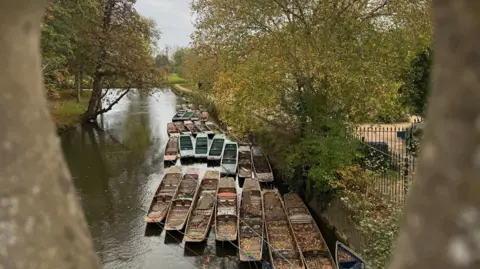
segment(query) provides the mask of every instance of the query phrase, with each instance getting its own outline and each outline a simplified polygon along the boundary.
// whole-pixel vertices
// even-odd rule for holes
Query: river
[[[193,244],[185,247],[180,234],[167,234],[158,226],[146,226],[143,219],[156,189],[163,176],[163,152],[168,139],[166,127],[175,113],[175,105],[183,101],[169,90],[157,90],[148,94],[134,92],[123,99],[110,111],[106,113],[100,121],[101,129],[90,126],[79,126],[61,134],[62,147],[90,228],[96,250],[104,268],[144,268],[148,269],[175,268],[238,268],[237,250],[228,243],[216,245],[213,231],[210,234],[207,244]],[[206,164],[191,165],[206,170]]]
[[[261,268],[263,264],[241,264],[237,257],[238,250],[230,243],[219,244],[215,242],[214,232],[210,231],[207,243],[184,245],[182,235],[178,233],[168,233],[156,224],[147,226],[144,221],[144,217],[164,173],[163,154],[168,138],[166,125],[174,115],[176,104],[183,103],[183,99],[167,89],[153,91],[148,94],[140,92],[133,92],[125,97],[110,111],[104,114],[99,121],[101,129],[90,125],[78,126],[61,134],[62,148],[76,187],[78,196],[85,213],[97,253],[104,268],[143,268],[148,269],[177,268]],[[186,167],[198,167],[204,172],[207,168],[207,164],[191,164]],[[333,242],[324,227],[319,225],[327,240]],[[267,251],[264,251],[265,260],[267,260]]]

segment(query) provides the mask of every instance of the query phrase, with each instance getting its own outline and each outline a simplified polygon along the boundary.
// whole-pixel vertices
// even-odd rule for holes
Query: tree
[[[95,65],[93,73],[93,78],[92,93],[87,110],[84,115],[84,121],[90,121],[95,120],[98,115],[108,111],[117,103],[134,87],[140,88],[150,86],[155,83],[159,76],[156,70],[151,56],[154,45],[159,34],[156,30],[155,23],[151,20],[143,18],[137,13],[133,6],[135,1],[131,0],[104,0],[104,6],[98,22],[97,28],[94,33],[97,37],[95,45]],[[103,81],[121,83],[124,90],[117,92],[117,95],[108,104],[102,104],[102,99],[107,95],[103,90]],[[102,108],[103,105],[107,106]]]
[[[179,74],[181,74],[185,55],[187,52],[185,48],[178,48],[173,54],[173,72]]]
[[[478,231],[480,203],[477,193],[479,189],[478,178],[480,172],[478,149],[480,142],[478,135],[478,120],[480,116],[480,96],[478,79],[480,75],[479,62],[474,56],[480,54],[480,41],[478,37],[480,22],[480,7],[477,3],[466,0],[434,0],[434,53],[432,81],[432,91],[427,112],[427,121],[418,172],[407,201],[404,220],[397,242],[394,258],[389,268],[394,269],[421,268],[476,268],[479,264],[477,252],[478,240],[474,235]],[[450,142],[454,137],[455,143]]]
[[[408,70],[404,75],[404,84],[400,90],[400,95],[404,105],[408,106],[413,114],[424,115],[426,108],[428,95],[430,87],[430,77],[432,62],[432,51],[430,47],[422,50],[412,62]]]
[[[231,120],[230,124],[243,130],[253,129],[257,123],[247,116],[253,112],[257,114],[267,113],[267,118],[279,118],[280,122],[289,121],[302,137],[307,134],[309,127],[323,123],[318,121],[337,115],[352,122],[372,120],[387,112],[394,114],[401,112],[397,92],[401,82],[396,74],[412,60],[409,52],[430,40],[429,1],[419,1],[413,6],[407,1],[390,1],[374,2],[366,0],[349,2],[304,0],[298,1],[275,0],[263,1],[201,0],[195,0],[191,6],[197,15],[196,28],[194,35],[193,50],[203,58],[214,58],[218,67],[211,81],[205,83],[218,95],[217,102],[223,107],[244,113],[245,122]],[[256,103],[244,97],[259,92],[272,96],[276,101],[274,106],[269,100],[263,104],[264,99],[256,99]],[[276,79],[275,91],[269,84],[258,84],[259,77]],[[251,68],[247,76],[229,76],[247,68]],[[220,110],[221,119],[228,121],[228,112]],[[264,62],[274,68],[259,68]],[[220,78],[226,78],[228,83],[221,82]],[[254,91],[247,93],[248,88]],[[239,95],[239,91],[246,94]]]
[[[0,214],[0,267],[5,268],[100,268],[82,210],[78,203],[76,194],[66,165],[63,159],[58,138],[55,133],[53,122],[49,113],[43,89],[40,53],[40,27],[46,1],[14,0],[16,1],[0,1],[0,57],[4,62],[0,67],[0,86],[3,90],[0,94],[0,121],[2,125],[0,155],[0,183],[1,187],[0,196],[1,209]]]
[[[77,91],[77,98],[79,98],[80,92],[80,81],[84,71],[89,66],[93,66],[89,62],[92,56],[88,54],[92,49],[92,39],[88,34],[91,30],[93,26],[92,22],[98,15],[98,11],[100,8],[100,2],[92,0],[81,0],[77,1],[69,0],[56,0],[49,3],[43,20],[41,38],[42,62],[42,68],[49,88],[56,87],[59,83],[59,79],[63,80],[63,84],[68,84],[68,79],[70,75],[74,74]]]

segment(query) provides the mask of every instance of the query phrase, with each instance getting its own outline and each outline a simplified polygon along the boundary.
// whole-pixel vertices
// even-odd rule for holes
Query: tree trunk
[[[68,170],[63,158],[58,138],[55,134],[55,128],[48,111],[43,89],[39,50],[39,31],[46,0],[6,0],[0,2],[0,71],[0,121],[2,128],[0,134],[0,268],[28,269],[33,268],[99,268],[99,263],[94,251],[86,222],[77,200]]]
[[[95,120],[98,107],[99,107],[99,102],[101,102],[102,92],[102,88],[101,84],[103,77],[100,73],[96,72],[94,76],[92,92],[92,94],[90,98],[88,108],[84,116],[83,122],[87,122],[88,121]]]
[[[434,54],[433,81],[427,116],[428,121],[421,153],[419,170],[406,205],[406,213],[390,269],[431,268],[443,269],[480,268],[480,194],[480,89],[480,5],[478,1],[466,0],[434,0]]]

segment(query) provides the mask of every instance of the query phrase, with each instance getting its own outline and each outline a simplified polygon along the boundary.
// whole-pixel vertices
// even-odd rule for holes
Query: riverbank
[[[79,102],[77,102],[75,92],[71,90],[65,90],[63,91],[56,91],[49,95],[48,99],[50,112],[51,112],[52,118],[57,127],[57,131],[61,132],[74,126],[81,122],[81,117],[87,108],[91,93],[90,91],[83,91]]]

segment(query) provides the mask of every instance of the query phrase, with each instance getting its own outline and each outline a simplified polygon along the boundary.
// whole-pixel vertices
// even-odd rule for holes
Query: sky
[[[190,0],[137,0],[136,7],[137,11],[142,15],[154,19],[156,22],[158,27],[162,34],[158,44],[160,50],[164,50],[167,45],[170,47],[170,54],[175,46],[187,46],[190,41],[190,35],[193,31],[193,17],[190,10],[189,5]]]

